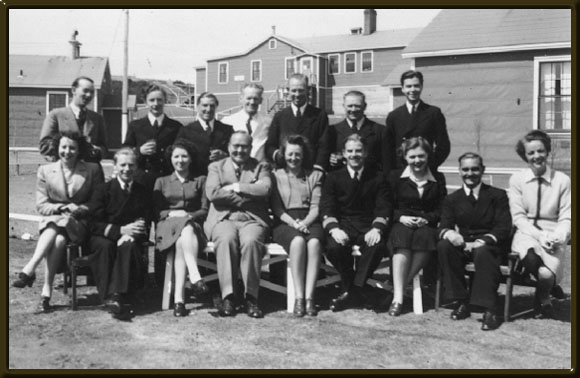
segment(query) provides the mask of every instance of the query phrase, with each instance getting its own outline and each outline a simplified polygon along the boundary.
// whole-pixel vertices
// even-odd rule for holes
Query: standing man
[[[343,143],[346,138],[353,134],[358,134],[364,139],[368,150],[366,162],[367,167],[377,171],[383,171],[383,162],[382,145],[384,138],[384,131],[385,127],[366,118],[364,113],[367,106],[365,95],[359,91],[349,91],[344,95],[343,104],[346,118],[342,122],[329,126],[329,143],[331,152],[329,161],[331,170],[335,170],[344,166],[344,160],[342,155]]]
[[[234,288],[240,273],[245,287],[245,302],[247,315],[254,318],[261,318],[263,314],[258,305],[258,293],[260,281],[261,261],[266,252],[266,239],[270,231],[270,221],[268,207],[269,198],[272,186],[269,165],[260,162],[249,156],[252,149],[252,138],[246,131],[234,131],[229,144],[229,157],[210,164],[206,187],[206,194],[211,203],[207,219],[204,225],[205,232],[209,239],[214,242],[216,254],[218,274],[223,303],[219,313],[223,316],[235,316],[235,292]]]
[[[90,204],[90,211],[93,216],[90,227],[91,235],[89,242],[91,265],[101,300],[107,299],[106,303],[114,317],[121,320],[128,320],[131,316],[131,297],[144,283],[145,273],[147,269],[142,257],[143,249],[142,245],[148,238],[148,227],[151,223],[153,216],[151,204],[152,194],[145,186],[133,180],[137,165],[137,156],[131,148],[123,147],[114,155],[115,178],[95,189]]]
[[[370,304],[369,294],[365,287],[366,282],[376,269],[382,259],[386,238],[385,233],[392,208],[389,191],[384,176],[369,167],[365,167],[367,152],[361,137],[357,134],[352,134],[344,140],[343,154],[347,166],[329,173],[323,187],[320,209],[324,229],[328,232],[326,250],[327,257],[340,274],[344,292],[331,301],[330,309],[335,312],[351,307]],[[351,252],[352,245],[358,245],[362,254],[356,264],[356,270],[353,266],[355,262]]]
[[[215,95],[209,92],[204,92],[197,98],[197,120],[180,129],[176,139],[185,139],[190,141],[195,147],[198,154],[199,162],[200,174],[207,175],[209,163],[220,160],[228,156],[228,144],[233,131],[232,126],[221,122],[215,119],[215,115],[219,102]]]
[[[167,148],[173,144],[179,131],[182,127],[181,123],[168,117],[164,112],[164,106],[167,99],[167,95],[163,88],[156,84],[152,84],[146,89],[145,96],[145,101],[149,111],[147,116],[133,121],[129,124],[124,145],[133,148],[137,155],[138,167],[138,171],[134,179],[142,183],[152,190],[156,179],[163,176],[170,175],[173,169],[170,162],[166,160],[165,152]]]
[[[481,330],[494,330],[500,326],[496,315],[497,293],[501,278],[500,265],[510,247],[510,235],[512,223],[507,195],[505,191],[482,183],[482,176],[485,170],[482,157],[477,154],[469,152],[459,157],[459,172],[463,181],[463,187],[444,199],[440,224],[438,232],[440,239],[437,248],[440,266],[443,274],[443,283],[446,298],[459,301],[459,305],[451,314],[452,320],[462,320],[470,316],[469,304],[485,309]],[[475,263],[475,274],[470,294],[464,278],[464,265],[471,260]]]
[[[330,150],[328,142],[328,126],[329,122],[326,112],[308,103],[309,97],[308,87],[309,89],[308,79],[305,75],[297,73],[291,76],[289,80],[289,89],[291,105],[275,114],[272,121],[268,135],[268,139],[266,143],[266,151],[268,159],[271,159],[278,167],[282,166],[284,158],[280,153],[280,145],[286,136],[294,134],[299,134],[308,138],[311,144],[313,155],[314,168],[323,171],[327,169]]]
[[[268,136],[268,131],[271,122],[271,118],[259,113],[259,109],[263,99],[262,97],[264,89],[261,85],[254,83],[247,83],[242,87],[240,101],[242,108],[239,112],[223,118],[222,121],[226,124],[232,125],[234,131],[246,131],[252,138],[252,148],[250,156],[260,162],[266,161],[265,147]]]
[[[89,157],[84,160],[98,163],[107,152],[105,125],[103,117],[99,114],[87,108],[94,98],[95,89],[93,80],[84,76],[76,78],[73,82],[71,90],[72,96],[72,100],[68,107],[54,109],[46,116],[41,130],[39,150],[41,154],[51,161],[55,161],[57,154],[53,145],[53,139],[56,134],[66,131],[70,131],[77,132],[86,137],[92,148],[89,152]]]
[[[398,156],[398,151],[403,141],[408,138],[421,136],[429,142],[433,148],[433,159],[430,159],[430,167],[433,172],[445,161],[450,152],[450,143],[445,118],[439,108],[425,103],[421,100],[421,94],[423,87],[423,76],[421,72],[411,70],[402,74],[401,80],[402,91],[407,100],[405,104],[389,113],[386,119],[386,124],[383,153],[384,167],[385,174],[394,169],[404,167],[403,159]]]

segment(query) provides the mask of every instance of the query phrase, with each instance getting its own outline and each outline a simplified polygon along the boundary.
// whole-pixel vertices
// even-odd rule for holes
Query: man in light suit
[[[469,304],[483,308],[484,313],[481,330],[494,330],[500,326],[496,315],[497,293],[501,278],[500,265],[510,247],[509,239],[512,226],[508,197],[505,191],[482,183],[482,176],[486,170],[480,155],[469,152],[459,157],[459,170],[464,186],[444,199],[440,224],[438,231],[440,239],[437,248],[440,266],[443,274],[443,285],[447,299],[459,301],[459,305],[451,314],[452,320],[462,320],[470,316]],[[464,266],[471,259],[475,264],[475,274],[470,294],[464,278]]]
[[[180,129],[176,139],[185,139],[190,141],[195,147],[198,152],[200,174],[207,175],[209,163],[220,160],[228,156],[228,144],[233,130],[232,126],[221,122],[214,118],[219,102],[216,96],[209,92],[204,92],[197,98],[197,120]]]
[[[103,117],[99,114],[86,108],[93,99],[95,91],[93,80],[87,77],[81,76],[74,80],[71,90],[72,94],[72,100],[68,107],[54,109],[50,112],[45,119],[41,130],[39,150],[41,154],[45,156],[47,160],[54,161],[57,153],[52,143],[54,136],[60,132],[68,131],[77,132],[86,137],[88,141],[92,146],[88,156],[84,161],[95,162],[99,162],[107,151],[105,125]]]
[[[244,131],[235,131],[230,139],[229,148],[230,157],[210,164],[206,185],[206,194],[211,203],[209,212],[204,227],[207,236],[215,245],[218,274],[223,302],[220,312],[221,316],[233,316],[235,312],[235,294],[234,285],[241,274],[245,288],[246,313],[252,318],[261,318],[263,314],[257,303],[260,278],[261,262],[266,250],[265,242],[270,230],[270,220],[268,210],[268,201],[272,186],[269,166],[250,157],[252,146],[252,138]]]
[[[252,138],[252,148],[250,156],[260,162],[266,161],[265,146],[271,121],[270,117],[259,112],[260,106],[263,100],[262,96],[264,89],[260,84],[252,83],[246,83],[241,90],[240,103],[243,107],[240,111],[222,119],[223,123],[232,125],[234,131],[246,131]]]

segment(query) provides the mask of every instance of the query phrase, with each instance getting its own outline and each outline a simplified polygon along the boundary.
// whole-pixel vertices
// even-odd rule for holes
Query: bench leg
[[[438,277],[436,283],[435,305],[435,311],[438,311],[440,306],[441,292],[441,285],[442,285],[441,281],[441,277]]]
[[[510,308],[512,296],[513,286],[512,279],[513,278],[509,277],[506,280],[506,292],[505,296],[504,315],[504,321],[508,322],[511,320],[510,317]]]
[[[162,310],[166,310],[170,308],[173,291],[173,281],[174,255],[175,251],[170,251],[166,257],[164,282],[163,287]]]
[[[413,309],[415,314],[423,314],[422,293],[421,286],[420,273],[418,273],[413,279]]]
[[[77,284],[76,286],[77,280],[77,267],[73,265],[71,268],[71,282],[72,300],[71,298],[72,304],[71,302],[72,311],[76,311],[77,309]]]
[[[287,273],[286,271],[287,279],[287,312],[289,313],[293,313],[294,309],[295,296],[294,285],[289,258],[287,260]]]

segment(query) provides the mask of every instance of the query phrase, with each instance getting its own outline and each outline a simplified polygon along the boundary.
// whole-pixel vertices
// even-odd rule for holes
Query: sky
[[[136,9],[130,9],[129,14],[129,75],[147,79],[178,80],[194,84],[195,76],[195,67],[204,65],[208,58],[246,51],[270,35],[275,24],[277,35],[296,39],[314,36],[348,34],[351,28],[363,26],[363,9]],[[78,30],[77,40],[81,42],[81,56],[108,56],[112,75],[122,75],[123,65],[124,13],[121,9],[9,9],[9,54],[46,55],[70,55],[71,48],[69,42],[74,30]],[[377,30],[384,30],[421,27],[425,26],[439,13],[440,9],[377,9]]]

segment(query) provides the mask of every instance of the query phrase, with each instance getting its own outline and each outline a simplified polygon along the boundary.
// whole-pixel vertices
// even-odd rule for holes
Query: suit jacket
[[[106,183],[99,185],[94,191],[89,206],[91,214],[90,230],[92,235],[102,236],[117,241],[122,235],[120,231],[122,226],[133,222],[139,218],[143,218],[148,226],[153,218],[153,213],[151,203],[152,193],[143,185],[134,181],[131,187],[130,193],[126,193],[122,189],[118,179],[112,179]],[[145,241],[148,237],[148,232],[143,238]]]
[[[351,178],[347,168],[343,167],[339,170],[330,172],[325,180],[320,205],[320,211],[323,221],[323,227],[328,231],[339,226],[340,223],[346,219],[362,233],[371,227],[375,227],[385,232],[388,220],[391,216],[392,208],[389,190],[384,175],[374,170],[365,168],[358,184]]]
[[[447,194],[446,183],[444,175],[438,172],[432,172],[436,182],[428,181],[424,188],[422,197],[419,197],[417,186],[409,177],[400,177],[405,169],[399,169],[390,172],[389,177],[389,184],[391,188],[393,197],[393,221],[399,221],[401,216],[418,216],[426,219],[431,227],[436,227],[440,218],[442,202]]]
[[[399,158],[397,152],[404,140],[412,137],[416,137],[420,136],[426,139],[432,145],[434,152],[430,162],[430,166],[433,172],[444,162],[449,155],[450,151],[450,143],[445,118],[439,108],[434,106],[429,105],[421,101],[416,112],[412,117],[405,104],[401,106],[389,113],[386,119],[386,127],[384,137],[383,161],[385,162],[384,170],[387,173],[392,169],[400,168],[405,166],[404,161]]]
[[[270,168],[268,164],[260,163],[252,158],[243,166],[239,181],[236,177],[232,159],[229,157],[210,164],[206,185],[206,195],[211,204],[204,228],[208,239],[214,226],[232,212],[239,211],[244,211],[262,225],[267,228],[271,222],[269,215],[268,202],[272,187]],[[223,186],[239,182],[240,193],[222,190]]]
[[[276,113],[273,118],[270,127],[266,144],[266,155],[268,159],[273,160],[274,152],[279,149],[284,138],[289,135],[298,134],[305,136],[309,139],[312,149],[313,154],[312,159],[314,164],[322,168],[327,169],[329,162],[330,148],[328,140],[328,128],[329,122],[326,112],[318,108],[308,104],[299,120],[295,117],[291,105]]]
[[[53,139],[56,134],[66,131],[80,132],[74,112],[70,106],[54,109],[46,116],[41,130],[39,150],[42,155],[47,156],[56,156],[57,151],[54,151],[53,143]],[[107,151],[107,147],[105,125],[103,117],[99,114],[88,109],[87,110],[86,120],[83,127],[83,134],[90,143],[99,147],[103,156]]]
[[[133,147],[138,156],[138,167],[147,172],[151,172],[159,176],[169,175],[172,171],[171,161],[166,161],[165,154],[166,149],[174,143],[177,135],[182,125],[181,123],[168,117],[165,115],[163,122],[158,128],[154,128],[150,122],[147,116],[133,121],[129,124],[125,141],[124,146]],[[152,139],[157,142],[157,149],[155,154],[147,156],[140,154],[139,150],[141,146]]]
[[[383,161],[382,145],[384,141],[384,135],[385,127],[372,121],[365,117],[365,118],[360,130],[353,131],[346,119],[337,124],[332,125],[328,128],[329,134],[330,153],[342,152],[343,148],[343,141],[349,136],[355,133],[360,135],[365,141],[367,147],[368,155],[365,163],[366,167],[375,170],[383,170]],[[340,166],[335,168],[337,170]]]
[[[266,159],[265,149],[268,136],[268,132],[272,119],[267,115],[257,112],[252,118],[251,122],[252,132],[252,144],[251,157],[263,163]],[[247,131],[247,126],[246,126],[249,116],[244,109],[241,110],[222,119],[223,123],[232,125],[234,131]]]
[[[233,132],[233,126],[226,124],[214,119],[214,126],[210,136],[208,135],[198,120],[181,128],[178,133],[176,139],[185,139],[193,143],[198,153],[199,167],[199,173],[203,175],[207,175],[208,170],[210,150],[217,149],[228,153],[228,146],[230,138]]]
[[[471,204],[463,188],[463,187],[446,197],[443,203],[440,223],[438,231],[439,237],[443,236],[446,231],[459,227],[459,233],[463,236],[465,241],[471,242],[477,239],[481,239],[485,241],[487,245],[508,245],[510,235],[512,227],[512,219],[510,213],[509,202],[508,197],[505,191],[482,183],[478,199],[475,206]]]

